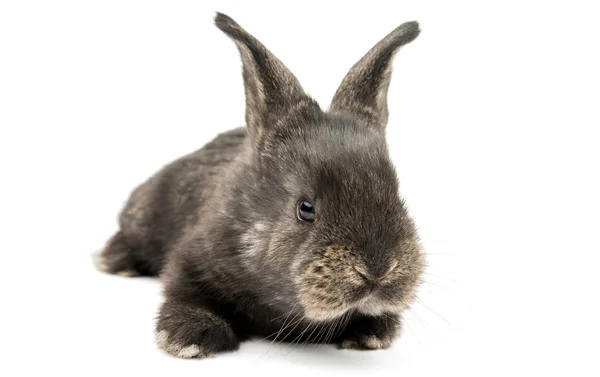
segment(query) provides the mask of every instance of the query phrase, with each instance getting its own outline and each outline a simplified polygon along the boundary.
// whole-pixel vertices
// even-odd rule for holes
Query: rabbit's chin
[[[399,313],[403,311],[408,307],[404,302],[394,303],[384,302],[370,296],[352,304],[340,305],[334,308],[321,308],[308,305],[304,305],[304,313],[306,318],[311,321],[318,322],[325,322],[334,321],[342,317],[346,314],[352,312],[358,313],[370,316],[378,316],[387,313]]]

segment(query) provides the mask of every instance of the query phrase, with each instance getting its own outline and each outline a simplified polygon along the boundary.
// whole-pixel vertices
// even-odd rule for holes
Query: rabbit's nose
[[[376,278],[373,274],[369,273],[367,270],[360,266],[354,266],[354,270],[361,276],[364,282],[365,286],[369,288],[369,292],[373,291],[377,286],[380,280]]]
[[[353,266],[354,270],[364,279],[369,282],[375,281],[374,280],[372,276],[366,269],[361,266]]]
[[[382,281],[389,275],[390,275],[398,263],[394,262],[388,269],[376,274],[370,272],[365,268],[359,265],[353,266],[355,271],[370,285],[373,287],[377,285]]]

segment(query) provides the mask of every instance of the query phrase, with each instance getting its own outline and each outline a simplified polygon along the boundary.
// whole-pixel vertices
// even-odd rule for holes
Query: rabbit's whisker
[[[311,332],[304,341],[303,343],[303,347],[307,345],[305,344],[309,344],[313,342],[311,342],[312,336],[319,327],[319,326],[320,325],[316,324]]]
[[[415,311],[412,308],[407,311],[411,313],[411,314],[429,333],[434,335],[441,339],[442,341],[446,342],[446,340],[436,331],[429,325],[418,315],[417,315]]]
[[[303,316],[298,320],[296,321],[294,327],[290,329],[287,333],[283,338],[279,340],[279,344],[281,344],[289,335],[293,333],[293,332],[296,328],[305,318],[305,316]]]
[[[435,311],[429,306],[422,301],[423,300],[417,297],[416,300],[419,303],[429,311],[441,319],[449,325],[452,325],[448,320]]]
[[[313,324],[311,323],[309,323],[305,328],[305,329],[289,344],[292,345],[297,341],[299,342],[302,337]]]
[[[408,321],[403,322],[405,323],[406,327],[411,333],[415,338],[419,344],[420,344],[422,348],[425,348],[423,344],[419,338],[418,337],[416,333],[414,332],[410,323],[408,323]]]
[[[284,325],[282,325],[282,327],[277,333],[274,338],[271,342],[271,344],[276,341],[279,336],[288,328],[296,323],[295,320],[300,314],[300,312],[298,312],[289,322],[286,326],[285,323],[286,323],[284,320]]]
[[[290,316],[296,307],[297,305],[296,303],[289,312],[288,312],[286,317],[282,324],[280,329],[276,332],[265,337],[259,340],[260,341],[266,340],[274,335],[275,335],[275,337],[269,344],[270,347],[277,338],[286,328],[290,326],[291,325],[286,326],[286,324]],[[255,363],[263,357],[267,355],[269,351],[268,347],[267,350],[256,359],[253,363]],[[292,319],[290,322],[292,323],[294,320],[299,314],[298,312]]]
[[[424,275],[430,276],[436,278],[447,280],[458,284],[464,284],[464,283],[452,278],[447,277],[434,274],[429,273],[427,272],[423,272]]]

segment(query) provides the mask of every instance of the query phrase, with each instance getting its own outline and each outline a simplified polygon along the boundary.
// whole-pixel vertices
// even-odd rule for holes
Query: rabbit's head
[[[400,47],[414,40],[420,32],[417,22],[404,23],[379,42],[350,69],[334,96],[330,108],[325,111],[307,95],[293,74],[264,46],[229,17],[219,13],[215,20],[217,26],[235,42],[241,55],[246,99],[246,118],[248,138],[252,150],[246,163],[245,174],[237,180],[230,216],[244,225],[239,237],[248,270],[256,277],[257,288],[266,299],[285,310],[301,309],[308,320],[316,321],[332,320],[351,310],[371,315],[402,311],[413,299],[425,265],[416,230],[400,195],[396,173],[388,153],[386,131],[388,116],[387,93],[391,75],[393,57]]]

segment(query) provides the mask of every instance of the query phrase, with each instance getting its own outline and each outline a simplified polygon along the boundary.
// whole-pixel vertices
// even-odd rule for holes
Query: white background
[[[0,375],[134,375],[205,376],[209,373],[313,374],[322,375],[468,376],[599,375],[599,229],[600,28],[594,2],[510,1],[321,2],[97,1],[15,1],[0,2],[0,47],[1,289]],[[153,344],[154,315],[162,298],[159,281],[108,276],[94,271],[90,257],[117,228],[116,217],[131,189],[167,162],[202,146],[218,133],[243,124],[244,103],[239,54],[233,43],[212,24],[215,10],[227,13],[268,46],[298,77],[307,91],[326,107],[344,74],[371,46],[405,20],[420,20],[422,35],[396,55],[390,94],[389,142],[400,177],[401,189],[421,231],[431,265],[419,301],[407,315],[406,332],[391,350],[362,353],[322,348],[292,348],[264,343],[244,343],[240,351],[208,360],[180,360],[163,355]]]

